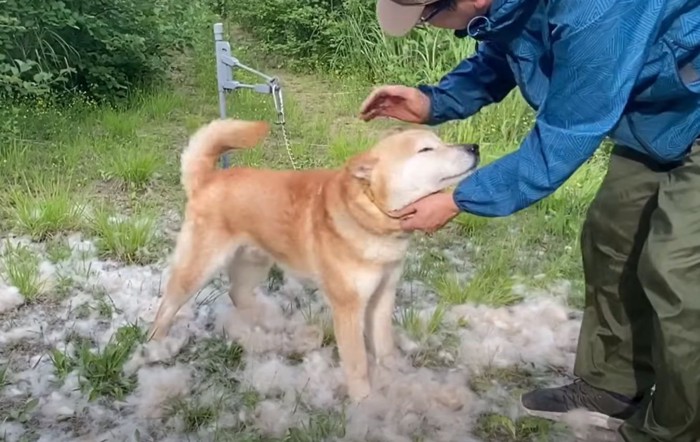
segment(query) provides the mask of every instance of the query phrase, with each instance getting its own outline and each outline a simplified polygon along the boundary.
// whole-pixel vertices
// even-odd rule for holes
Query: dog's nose
[[[462,147],[466,152],[471,153],[478,156],[479,154],[479,145],[477,144],[463,144]]]

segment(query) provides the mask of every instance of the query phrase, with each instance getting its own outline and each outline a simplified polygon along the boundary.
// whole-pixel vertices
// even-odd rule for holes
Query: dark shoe
[[[559,420],[561,416],[571,411],[584,409],[590,418],[590,424],[604,428],[614,430],[625,420],[634,414],[640,407],[640,400],[628,398],[619,394],[596,388],[579,379],[570,384],[558,388],[540,389],[524,394],[521,398],[521,402],[527,413],[531,415],[554,420]]]

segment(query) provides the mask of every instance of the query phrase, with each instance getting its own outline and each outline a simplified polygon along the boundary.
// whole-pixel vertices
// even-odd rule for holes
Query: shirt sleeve
[[[531,205],[554,192],[591,156],[620,118],[658,30],[666,4],[666,0],[593,0],[586,2],[575,0],[559,0],[551,4],[550,19],[552,46],[552,73],[548,92],[537,114],[534,126],[517,150],[482,168],[460,183],[454,193],[455,204],[464,211],[483,216],[507,216]]]
[[[474,55],[464,60],[454,69],[442,78],[436,86],[419,85],[418,89],[425,93],[430,99],[431,109],[429,120],[426,124],[434,125],[453,120],[464,119],[476,113],[483,107],[489,104],[499,102],[515,87],[515,79],[505,56],[505,52],[499,44],[492,42],[481,42]]]

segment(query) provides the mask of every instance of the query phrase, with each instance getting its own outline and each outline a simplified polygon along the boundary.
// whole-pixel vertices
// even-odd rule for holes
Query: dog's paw
[[[360,402],[368,397],[371,391],[371,388],[368,380],[358,380],[348,384],[348,395],[353,402]]]
[[[243,306],[237,308],[239,316],[247,323],[254,327],[258,327],[263,330],[270,333],[280,333],[284,331],[287,325],[287,321],[281,308],[277,303],[265,297],[257,297],[255,301]]]
[[[443,387],[435,396],[434,399],[437,403],[447,408],[452,411],[459,411],[464,407],[465,403],[465,399],[459,392],[447,387]]]
[[[154,342],[160,342],[165,339],[167,335],[167,331],[161,326],[159,327],[157,323],[153,323],[151,327],[148,331],[146,335],[146,341],[149,342],[153,341]]]
[[[399,371],[402,367],[400,360],[396,353],[389,353],[391,354],[384,355],[377,358],[376,363],[378,369],[392,372]]]
[[[296,352],[305,353],[315,350],[321,347],[323,343],[323,332],[320,328],[312,326],[303,326],[294,329],[291,335],[294,351]]]

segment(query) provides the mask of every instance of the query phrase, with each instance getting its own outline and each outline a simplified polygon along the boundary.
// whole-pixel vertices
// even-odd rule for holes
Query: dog
[[[478,145],[447,145],[432,131],[412,128],[399,130],[382,137],[373,147],[352,157],[340,168],[291,171],[236,167],[222,170],[216,167],[219,156],[231,149],[253,148],[267,137],[271,126],[267,122],[221,119],[200,127],[191,137],[181,157],[181,179],[187,199],[184,219],[172,258],[171,271],[148,338],[158,341],[166,336],[179,309],[221,269],[226,269],[230,278],[230,298],[237,309],[256,309],[254,289],[265,280],[274,262],[282,269],[312,280],[321,288],[331,308],[335,335],[349,397],[357,402],[370,394],[368,355],[374,355],[374,363],[381,364],[392,360],[394,348],[392,321],[396,293],[411,235],[401,229],[400,221],[391,213],[425,196],[442,191],[470,175],[479,165]]]

